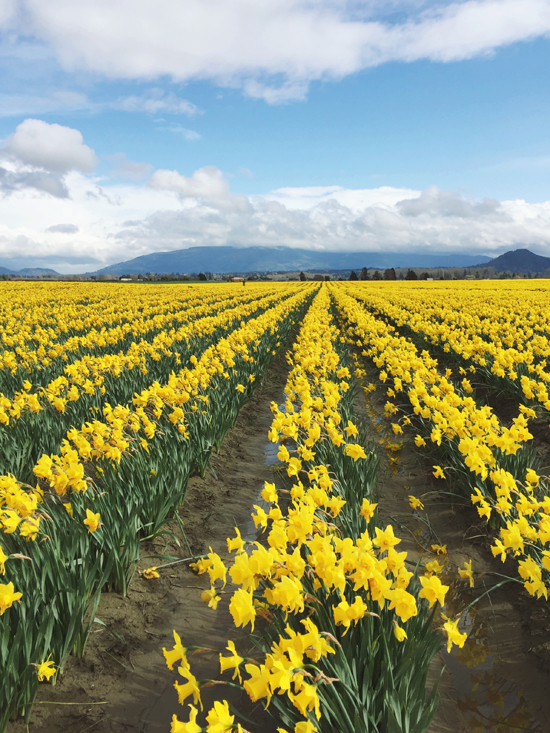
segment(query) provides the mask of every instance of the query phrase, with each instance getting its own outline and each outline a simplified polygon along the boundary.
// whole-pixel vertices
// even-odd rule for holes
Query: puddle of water
[[[265,447],[265,461],[266,465],[271,466],[279,464],[280,462],[277,455],[279,448],[279,443],[268,443]]]
[[[280,445],[280,440],[275,443],[271,442],[266,443],[264,450],[265,460],[265,464],[273,468],[273,477],[272,481],[278,489],[282,488],[282,483],[279,477],[277,469],[283,465],[279,460],[277,455]],[[251,541],[259,541],[263,533],[262,527],[256,527],[250,514],[242,527],[241,534],[244,540]],[[262,484],[258,490],[258,494],[252,506],[257,505],[267,513],[269,513],[271,507],[271,503],[264,500],[261,495],[264,487]],[[291,441],[285,441],[285,445],[292,451]],[[283,411],[284,405],[278,407]]]
[[[432,733],[463,731],[478,733],[544,733],[544,729],[533,717],[521,686],[503,676],[498,669],[504,665],[517,662],[522,652],[518,635],[517,620],[507,604],[500,604],[498,613],[487,596],[466,611],[466,608],[480,592],[470,590],[468,582],[459,576],[457,567],[448,554],[438,554],[430,548],[441,543],[432,533],[430,525],[424,521],[425,512],[411,509],[411,513],[418,521],[418,528],[412,532],[425,563],[436,559],[445,568],[440,576],[442,582],[450,587],[446,597],[445,607],[438,613],[437,625],[443,625],[442,613],[451,618],[456,618],[462,613],[458,629],[468,635],[462,650],[454,645],[450,653],[443,649],[441,656],[449,674],[449,685],[441,704],[445,709],[429,729]],[[385,454],[391,474],[396,479],[402,479],[407,472],[400,465],[399,452],[403,446],[391,428],[392,421],[379,412],[368,390],[364,390],[367,414],[379,436],[378,441]],[[530,664],[530,660],[523,658],[520,663],[524,665]]]
[[[517,633],[513,622],[507,614],[493,614],[490,601],[483,599],[480,603],[462,612],[458,630],[469,635],[463,648],[453,647],[450,653],[443,651],[442,656],[451,678],[449,698],[453,700],[466,721],[467,729],[475,733],[517,733],[521,732],[542,733],[542,727],[532,717],[522,689],[496,671],[499,659],[495,652],[499,647],[499,642]],[[473,598],[469,589],[463,590],[460,586],[462,580],[449,580],[448,573],[441,579],[451,585],[443,613],[455,618]]]

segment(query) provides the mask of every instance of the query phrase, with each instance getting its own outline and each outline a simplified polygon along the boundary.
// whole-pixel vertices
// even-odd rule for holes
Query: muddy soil
[[[228,610],[230,584],[216,611],[207,608],[199,596],[209,586],[206,576],[196,576],[184,562],[159,570],[161,577],[150,581],[136,574],[126,598],[114,593],[103,594],[95,617],[101,620],[96,623],[83,659],[70,658],[64,673],[55,686],[41,684],[30,724],[19,721],[9,724],[8,733],[58,733],[61,729],[75,733],[121,733],[125,732],[168,733],[172,716],[187,720],[189,698],[183,707],[179,705],[173,684],[179,675],[167,669],[162,652],[162,647],[173,648],[173,629],[181,635],[183,646],[196,645],[217,650],[190,657],[191,669],[198,679],[219,677],[218,651],[224,651],[228,638],[234,639],[240,653],[251,651],[250,638],[235,629]],[[250,517],[252,505],[257,502],[265,480],[273,481],[272,452],[266,444],[272,417],[270,406],[271,400],[280,401],[288,371],[284,355],[286,350],[281,349],[250,402],[242,409],[235,427],[228,433],[219,452],[211,457],[211,467],[202,478],[195,476],[190,480],[186,499],[180,510],[186,537],[193,554],[208,552],[208,546],[227,558],[226,537],[235,535],[233,528],[237,525],[246,539],[256,539],[256,531]],[[204,690],[202,696],[206,711],[215,699],[226,698],[251,719],[245,727],[265,733],[275,733],[276,724],[260,705],[252,706],[247,696],[234,689],[217,687]],[[186,558],[190,553],[178,524],[173,521],[166,529],[171,533],[143,546],[140,570],[169,561],[158,556]],[[231,673],[223,675],[230,681]]]
[[[486,590],[503,580],[502,575],[518,576],[512,562],[503,565],[492,557],[489,547],[493,534],[466,498],[460,496],[460,488],[434,478],[432,465],[415,448],[412,434],[396,438],[383,414],[383,406],[387,398],[380,388],[368,397],[366,409],[373,438],[380,444],[379,509],[382,520],[393,523],[402,541],[398,549],[408,551],[414,560],[421,557],[426,561],[437,559],[445,568],[441,578],[450,588],[444,613],[452,617],[463,611],[460,630],[469,634],[463,650],[454,649],[448,655],[445,647],[435,660],[430,675],[430,684],[438,683],[440,705],[428,733],[514,733],[518,731],[544,733],[550,730],[550,697],[548,693],[550,674],[550,614],[547,602],[531,599],[521,585],[512,582],[494,590],[465,612],[465,608]],[[469,560],[473,561],[475,587],[470,589],[468,581],[461,578],[456,570]],[[409,494],[419,498],[425,506],[424,511],[413,511],[409,505]],[[433,544],[446,546],[447,554],[439,554],[431,549]],[[453,497],[442,492],[457,492]]]

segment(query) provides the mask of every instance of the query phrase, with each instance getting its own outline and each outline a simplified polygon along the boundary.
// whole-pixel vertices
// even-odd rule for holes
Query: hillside
[[[487,262],[485,266],[494,268],[497,272],[503,272],[507,271],[526,274],[529,273],[544,273],[550,266],[550,258],[535,254],[527,249],[520,249],[507,252],[500,256]]]
[[[487,257],[456,254],[445,255],[429,254],[354,252],[324,252],[284,247],[252,247],[242,248],[227,246],[217,247],[196,247],[168,252],[155,253],[107,266],[91,274],[111,274],[115,275],[156,273],[197,273],[201,271],[217,273],[234,273],[312,270],[359,269],[363,267],[382,269],[392,267],[463,267],[480,265],[488,261]]]
[[[40,277],[46,275],[58,275],[59,273],[53,269],[43,268],[29,268],[29,267],[18,270],[14,270],[4,267],[0,266],[0,275],[4,275],[24,277]]]

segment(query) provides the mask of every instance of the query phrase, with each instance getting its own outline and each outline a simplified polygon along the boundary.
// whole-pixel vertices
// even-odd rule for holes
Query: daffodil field
[[[18,344],[19,331],[8,331],[15,356],[3,355],[12,366],[5,374],[2,439],[4,474],[0,479],[2,528],[1,570],[7,582],[0,585],[0,666],[0,730],[15,715],[29,713],[40,679],[62,669],[69,653],[83,654],[91,619],[103,587],[125,592],[137,565],[141,540],[157,533],[184,498],[188,477],[192,471],[203,471],[211,450],[224,436],[285,335],[299,319],[312,296],[311,287],[251,287],[243,293],[234,286],[203,287],[198,294],[191,288],[140,289],[121,311],[127,290],[110,290],[98,301],[95,286],[66,287],[54,296],[51,289],[44,291],[44,314],[37,324],[28,323],[28,309],[17,310],[16,305],[24,300],[23,288],[13,288],[14,309],[25,324]],[[136,340],[112,357],[116,336],[90,339],[90,357],[66,342],[84,337],[94,322],[101,332],[102,306],[107,319],[123,331],[137,319]],[[97,312],[92,322],[83,320],[82,302]],[[182,313],[158,317],[158,310],[172,311],[175,298]],[[55,381],[65,386],[52,400],[51,383]],[[52,371],[55,362],[61,374],[54,378]],[[154,314],[147,325],[142,314]],[[164,332],[162,325],[178,323]],[[34,353],[28,344],[40,344]]]
[[[3,283],[0,313],[0,575],[0,733],[18,716],[29,718],[39,683],[62,676],[69,655],[83,656],[101,592],[126,594],[136,572],[142,543],[161,534],[185,500],[189,477],[203,472],[281,349],[287,354],[288,376],[281,404],[272,403],[272,424],[266,439],[278,447],[278,482],[267,482],[252,515],[259,539],[246,541],[237,527],[223,556],[212,551],[194,559],[191,568],[211,581],[202,595],[205,615],[226,602],[236,627],[252,634],[255,653],[247,657],[228,628],[226,650],[220,650],[220,682],[240,689],[275,714],[280,731],[299,733],[424,733],[439,703],[436,689],[427,683],[430,664],[441,648],[465,645],[459,618],[444,615],[447,590],[436,569],[399,550],[398,530],[378,516],[377,451],[369,436],[363,390],[384,392],[384,413],[395,435],[414,444],[436,479],[464,495],[492,531],[491,554],[504,562],[511,557],[527,594],[546,601],[550,570],[550,501],[545,453],[529,428],[549,418],[550,303],[546,281],[368,282],[165,285]],[[173,648],[163,650],[182,711],[172,719],[171,733],[244,731],[237,712],[222,695],[209,711],[202,711],[201,689],[213,681],[197,679],[193,670],[194,641],[176,627]],[[512,416],[496,409],[502,395],[513,408]]]

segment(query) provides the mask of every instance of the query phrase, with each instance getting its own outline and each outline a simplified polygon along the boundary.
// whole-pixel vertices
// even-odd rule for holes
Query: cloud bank
[[[393,61],[410,62],[425,59],[437,62],[452,62],[490,54],[500,47],[547,36],[550,32],[550,1],[544,0],[473,0],[430,2],[419,0],[396,0],[390,3],[373,0],[235,0],[156,0],[78,0],[5,0],[0,6],[0,24],[12,38],[19,33],[22,43],[31,39],[50,48],[66,71],[91,71],[111,79],[153,80],[168,77],[177,82],[206,78],[220,85],[241,88],[247,95],[275,103],[304,98],[311,81],[341,78],[367,68]],[[120,101],[119,108],[140,110],[169,109],[189,115],[197,112],[189,102],[157,99],[153,96],[146,100],[131,97]]]
[[[186,174],[176,170],[159,169],[128,159],[123,152],[106,157],[113,165],[110,175],[99,177],[94,172],[98,158],[76,129],[27,118],[0,145],[0,264],[10,267],[19,263],[51,266],[64,272],[82,272],[148,253],[197,246],[233,245],[238,246],[284,246],[334,251],[458,252],[491,255],[522,246],[532,247],[539,253],[550,257],[550,201],[535,204],[522,201],[501,201],[491,198],[476,199],[432,185],[423,191],[385,186],[366,189],[346,189],[340,186],[288,187],[250,197],[230,191],[230,175],[211,165]]]

